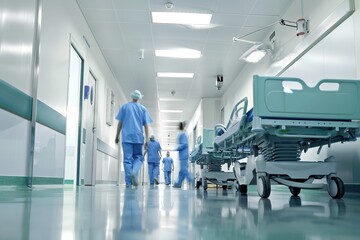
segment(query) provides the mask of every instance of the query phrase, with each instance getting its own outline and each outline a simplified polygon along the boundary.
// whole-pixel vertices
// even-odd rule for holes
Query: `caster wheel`
[[[292,207],[301,207],[301,198],[298,196],[291,196],[289,202],[289,206]]]
[[[328,192],[331,197],[337,199],[339,199],[343,197],[345,192],[345,189],[343,181],[338,177],[331,177],[330,181],[328,181]]]
[[[203,186],[204,191],[206,191],[208,188],[207,180],[205,178]]]
[[[258,193],[261,198],[268,198],[270,195],[271,190],[270,181],[268,177],[263,175],[262,175],[258,177],[257,182],[257,187]]]
[[[226,185],[222,185],[223,190],[227,190],[228,186]]]
[[[298,196],[301,190],[301,188],[293,187],[289,187],[289,189],[293,196]]]
[[[196,189],[199,189],[202,184],[201,185],[201,181],[197,181],[196,184]]]
[[[246,187],[248,186],[244,184],[239,186],[239,190],[241,194],[247,194],[248,188]]]

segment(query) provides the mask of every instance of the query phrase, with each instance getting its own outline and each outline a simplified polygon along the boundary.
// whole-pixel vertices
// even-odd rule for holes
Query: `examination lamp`
[[[240,59],[242,59],[248,62],[252,63],[256,63],[260,61],[267,53],[267,50],[265,49],[259,48],[260,46],[255,45],[252,47],[241,56]]]
[[[253,44],[253,46],[243,54],[241,56],[239,59],[241,59],[251,63],[256,63],[260,61],[267,53],[271,51],[271,47],[265,44],[259,42],[249,41],[250,40],[237,39],[237,41],[240,41]]]
[[[239,58],[242,59],[248,62],[255,63],[259,62],[267,53],[271,51],[271,47],[260,42],[256,42],[243,39],[243,38],[263,30],[271,27],[279,23],[281,25],[289,27],[296,28],[296,35],[299,36],[304,35],[309,32],[308,27],[308,20],[301,18],[296,21],[292,21],[281,19],[278,21],[264,27],[251,32],[246,34],[239,37],[233,37],[233,42],[238,42],[238,41],[252,44],[254,45]]]

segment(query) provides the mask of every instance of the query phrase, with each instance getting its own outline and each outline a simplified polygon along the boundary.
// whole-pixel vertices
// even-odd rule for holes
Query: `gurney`
[[[308,161],[300,160],[301,153],[318,146],[318,154],[323,146],[330,147],[333,143],[355,141],[360,131],[360,81],[348,80],[334,80],[328,79],[322,80],[313,88],[308,87],[301,79],[278,77],[262,77],[255,75],[253,79],[253,86],[254,108],[248,111],[246,98],[240,101],[244,105],[231,118],[238,118],[233,123],[222,129],[223,133],[214,140],[217,151],[237,152],[246,146],[251,150],[246,159],[235,161],[234,171],[240,192],[246,193],[248,184],[256,181],[259,196],[263,198],[269,197],[271,190],[270,180],[289,187],[290,192],[295,196],[299,194],[302,189],[309,189],[324,188],[324,183],[314,183],[315,179],[326,179],[328,194],[334,198],[342,198],[345,191],[343,181],[336,174],[336,160],[331,156],[322,161]]]
[[[205,191],[208,187],[207,183],[208,181],[214,184],[222,186],[224,190],[229,187],[234,185],[236,178],[233,172],[222,171],[222,165],[227,165],[228,169],[233,164],[235,160],[240,159],[245,157],[246,155],[241,154],[230,151],[221,151],[214,148],[214,139],[215,135],[213,129],[203,129],[203,134],[197,138],[196,144],[193,150],[190,155],[190,162],[195,163],[201,167],[201,174],[200,179],[197,179],[196,184],[196,188],[198,188],[202,185]]]

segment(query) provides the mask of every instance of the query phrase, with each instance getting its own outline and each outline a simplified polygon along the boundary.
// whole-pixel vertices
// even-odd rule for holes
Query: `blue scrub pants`
[[[143,154],[142,152],[143,144],[124,143],[124,141],[122,144],[124,159],[123,161],[125,173],[125,181],[127,186],[131,186],[131,175],[134,174],[137,180],[138,178],[138,174],[142,164],[143,160]]]
[[[164,171],[165,180],[165,184],[167,185],[171,184],[171,171]]]
[[[153,185],[154,183],[154,179],[156,178],[159,182],[159,173],[160,175],[159,168],[159,162],[148,162],[148,169],[149,175],[150,185]]]
[[[176,185],[174,186],[181,186],[184,179],[186,178],[189,183],[192,183],[192,180],[188,171],[188,161],[187,159],[185,160],[180,160],[180,169],[179,173],[178,182],[174,184]]]

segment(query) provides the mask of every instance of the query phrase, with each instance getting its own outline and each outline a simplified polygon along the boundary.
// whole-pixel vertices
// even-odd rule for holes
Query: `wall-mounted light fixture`
[[[263,42],[257,42],[246,40],[243,38],[273,26],[279,23],[279,24],[284,26],[296,28],[296,35],[299,36],[309,33],[308,26],[308,20],[301,18],[296,21],[292,21],[281,19],[278,21],[264,27],[251,32],[246,34],[239,37],[233,37],[233,42],[239,42],[237,41],[253,44],[253,46],[243,54],[240,58],[248,62],[255,63],[261,60],[267,53],[271,52],[272,49],[270,45],[262,43]]]
[[[236,41],[240,41],[252,44],[254,45],[251,48],[241,55],[239,59],[243,60],[248,62],[255,63],[259,62],[266,54],[271,52],[271,48],[270,45],[267,45],[260,42],[256,42],[242,39],[237,38]]]
[[[256,43],[239,58],[240,59],[244,60],[251,63],[256,63],[260,61],[267,53],[271,52],[271,47],[264,44],[262,44]]]

